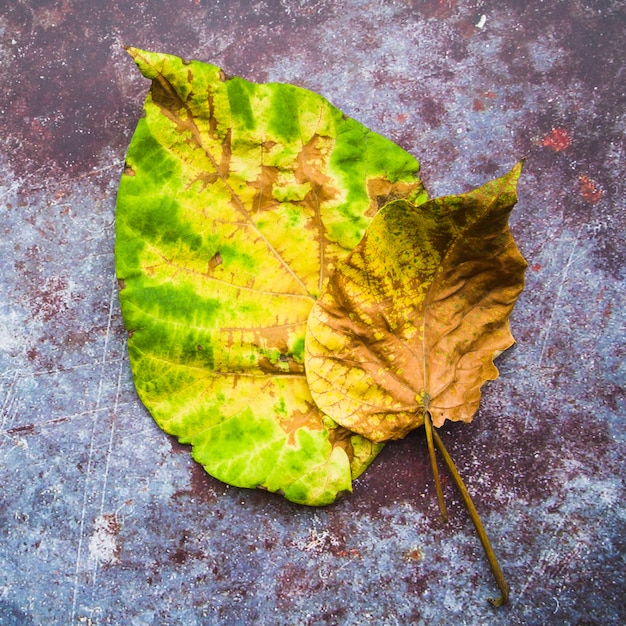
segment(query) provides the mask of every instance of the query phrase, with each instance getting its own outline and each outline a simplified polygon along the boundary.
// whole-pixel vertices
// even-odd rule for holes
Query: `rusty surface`
[[[5,4],[0,13],[0,111],[4,125],[0,143],[0,624],[527,624],[615,625],[626,623],[624,321],[626,208],[624,204],[624,5],[617,0],[576,2],[435,0],[380,0],[136,1],[25,0]],[[424,182],[432,195],[460,192],[505,172],[521,155],[528,158],[511,227],[531,267],[511,326],[519,344],[499,359],[500,379],[486,386],[480,414],[472,424],[446,426],[441,432],[472,493],[512,587],[511,605],[496,611],[485,600],[496,592],[477,539],[449,479],[444,484],[451,522],[440,524],[422,432],[387,447],[349,496],[325,510],[302,508],[268,494],[231,488],[214,481],[190,460],[189,452],[159,431],[136,397],[131,380],[113,270],[114,199],[125,151],[148,86],[122,50],[123,43],[212,62],[246,79],[292,82],[318,91],[351,116],[402,145],[422,161]]]

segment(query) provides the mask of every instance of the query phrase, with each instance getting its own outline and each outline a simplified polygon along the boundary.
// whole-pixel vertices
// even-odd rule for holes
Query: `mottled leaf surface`
[[[335,267],[360,240],[376,211],[389,200],[401,197],[418,204],[427,198],[418,177],[419,163],[402,149],[341,113],[320,96],[292,85],[258,84],[226,76],[218,67],[131,48],[129,52],[152,85],[128,153],[117,201],[116,263],[123,317],[129,333],[128,349],[137,392],[161,428],[193,446],[193,455],[215,477],[233,485],[279,491],[292,501],[315,505],[330,503],[371,462],[381,446],[340,426],[318,409],[311,396],[304,370],[304,347],[307,317]]]
[[[312,310],[308,323],[305,365],[313,397],[320,408],[340,424],[375,441],[400,438],[423,423],[425,411],[429,411],[434,425],[440,427],[446,419],[470,421],[479,405],[481,384],[499,375],[492,359],[514,343],[508,320],[522,287],[526,264],[516,246],[508,226],[508,218],[516,199],[516,188],[521,168],[521,162],[503,177],[469,193],[436,199],[417,207],[401,199],[390,203],[377,214],[362,241],[334,272],[325,291]]]

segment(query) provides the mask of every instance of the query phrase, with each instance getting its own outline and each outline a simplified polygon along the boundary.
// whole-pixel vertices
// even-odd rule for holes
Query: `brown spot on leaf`
[[[303,373],[303,366],[287,354],[283,353],[278,358],[277,362],[272,362],[268,357],[261,357],[258,361],[259,370],[267,374],[299,374]]]
[[[290,412],[288,419],[280,419],[280,426],[288,436],[288,441],[289,445],[295,445],[295,432],[302,427],[308,430],[316,430],[318,431],[322,429],[322,424],[317,407],[310,403],[306,413],[295,410]]]
[[[165,77],[159,74],[155,78],[152,82],[150,90],[152,100],[161,110],[167,117],[178,123],[184,123],[177,116],[178,111],[185,108],[185,104],[181,99],[175,89]]]
[[[354,456],[354,451],[352,443],[353,432],[339,425],[338,427],[329,431],[329,441],[333,447],[341,447],[346,453],[351,462]]]
[[[208,274],[211,274],[215,269],[217,267],[223,263],[223,261],[222,256],[221,256],[219,251],[217,251],[210,260],[208,264]]]
[[[337,193],[331,178],[326,175],[327,165],[332,150],[334,139],[314,134],[308,143],[304,145],[296,161],[295,177],[298,183],[307,183],[311,184],[311,190],[300,203],[306,205],[317,219],[320,214],[320,206],[336,197]]]
[[[247,183],[252,188],[257,190],[251,204],[258,212],[272,210],[281,205],[272,195],[272,190],[278,182],[280,171],[277,167],[261,164],[259,174],[255,180]]]
[[[403,183],[405,182],[397,182],[393,183],[385,178],[381,177],[371,179],[367,181],[368,193],[371,198],[370,206],[366,214],[371,217],[377,213],[379,209],[392,200],[403,198],[414,191],[416,187],[415,182]]]

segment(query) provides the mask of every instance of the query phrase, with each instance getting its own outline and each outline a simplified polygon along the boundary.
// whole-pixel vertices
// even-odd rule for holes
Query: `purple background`
[[[626,622],[625,504],[625,243],[624,166],[626,10],[622,1],[364,0],[139,1],[5,0],[0,11],[0,471],[0,624],[496,624],[620,625]],[[228,487],[210,478],[190,459],[189,450],[159,431],[135,395],[128,365],[113,266],[115,195],[125,152],[149,87],[122,48],[123,43],[210,62],[250,80],[292,82],[321,93],[349,115],[400,144],[422,161],[423,180],[432,196],[463,191],[504,173],[522,156],[528,157],[511,228],[528,262],[527,285],[511,320],[518,345],[498,359],[501,378],[485,387],[481,411],[471,425],[447,425],[441,432],[470,489],[512,588],[510,605],[496,610],[485,599],[497,592],[476,536],[449,478],[444,485],[452,521],[440,523],[422,431],[386,448],[347,498],[324,510],[295,506],[276,496]]]

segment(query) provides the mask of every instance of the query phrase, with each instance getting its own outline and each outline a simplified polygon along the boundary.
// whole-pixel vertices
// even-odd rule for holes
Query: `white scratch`
[[[544,580],[554,580],[556,572],[550,572],[550,575],[546,575],[546,571],[549,567],[553,567],[559,572],[574,560],[580,560],[588,548],[580,533],[573,533],[570,529],[563,538],[561,531],[568,520],[568,516],[562,515],[552,534],[549,544],[541,553],[536,566],[526,580],[524,585],[511,604],[513,610],[517,604],[522,602],[527,589],[538,579]]]
[[[0,412],[1,419],[0,426],[0,432],[3,432],[14,403],[14,391],[18,377],[17,371],[15,369],[14,372],[5,395]]]
[[[112,408],[112,415],[110,427],[109,439],[103,476],[103,483],[101,492],[100,511],[99,519],[105,519],[104,511],[110,464],[114,441],[116,417],[119,404],[119,398],[121,390],[121,385],[124,361],[120,361],[118,369],[118,375],[115,396]],[[97,559],[94,565],[92,575],[92,589],[95,589],[97,578],[98,566],[102,559]],[[114,518],[118,521],[117,510]],[[116,561],[118,560],[116,555]],[[120,509],[124,506],[123,504]]]
[[[572,245],[569,257],[562,272],[555,299],[554,299],[550,316],[548,323],[545,329],[538,361],[537,366],[540,367],[542,366],[548,339],[551,333],[554,320],[561,298],[564,287],[566,283],[569,271],[576,259],[574,253],[578,244],[578,235]]]
[[[548,321],[544,329],[540,350],[536,365],[538,371],[542,368],[546,350],[561,298],[568,276],[569,271],[572,265],[585,254],[575,256],[575,252],[578,245],[579,236],[581,231],[579,230],[575,237],[571,247],[569,256],[561,273],[558,289],[552,303],[552,307]],[[534,413],[534,407],[537,395],[537,379],[533,378],[535,390],[532,402],[525,420],[524,428],[528,430],[531,415]]]
[[[113,314],[117,292],[116,281],[112,280],[108,317],[103,350],[101,359],[100,376],[97,390],[94,416],[92,419],[92,426],[85,483],[83,493],[83,498],[79,528],[79,532],[72,598],[70,624],[75,621],[77,604],[81,563],[85,533],[85,522],[87,510],[88,498],[88,488],[90,484],[90,477],[93,469],[96,432],[99,421],[96,417],[101,402],[103,386],[107,361],[107,355],[111,330]]]

